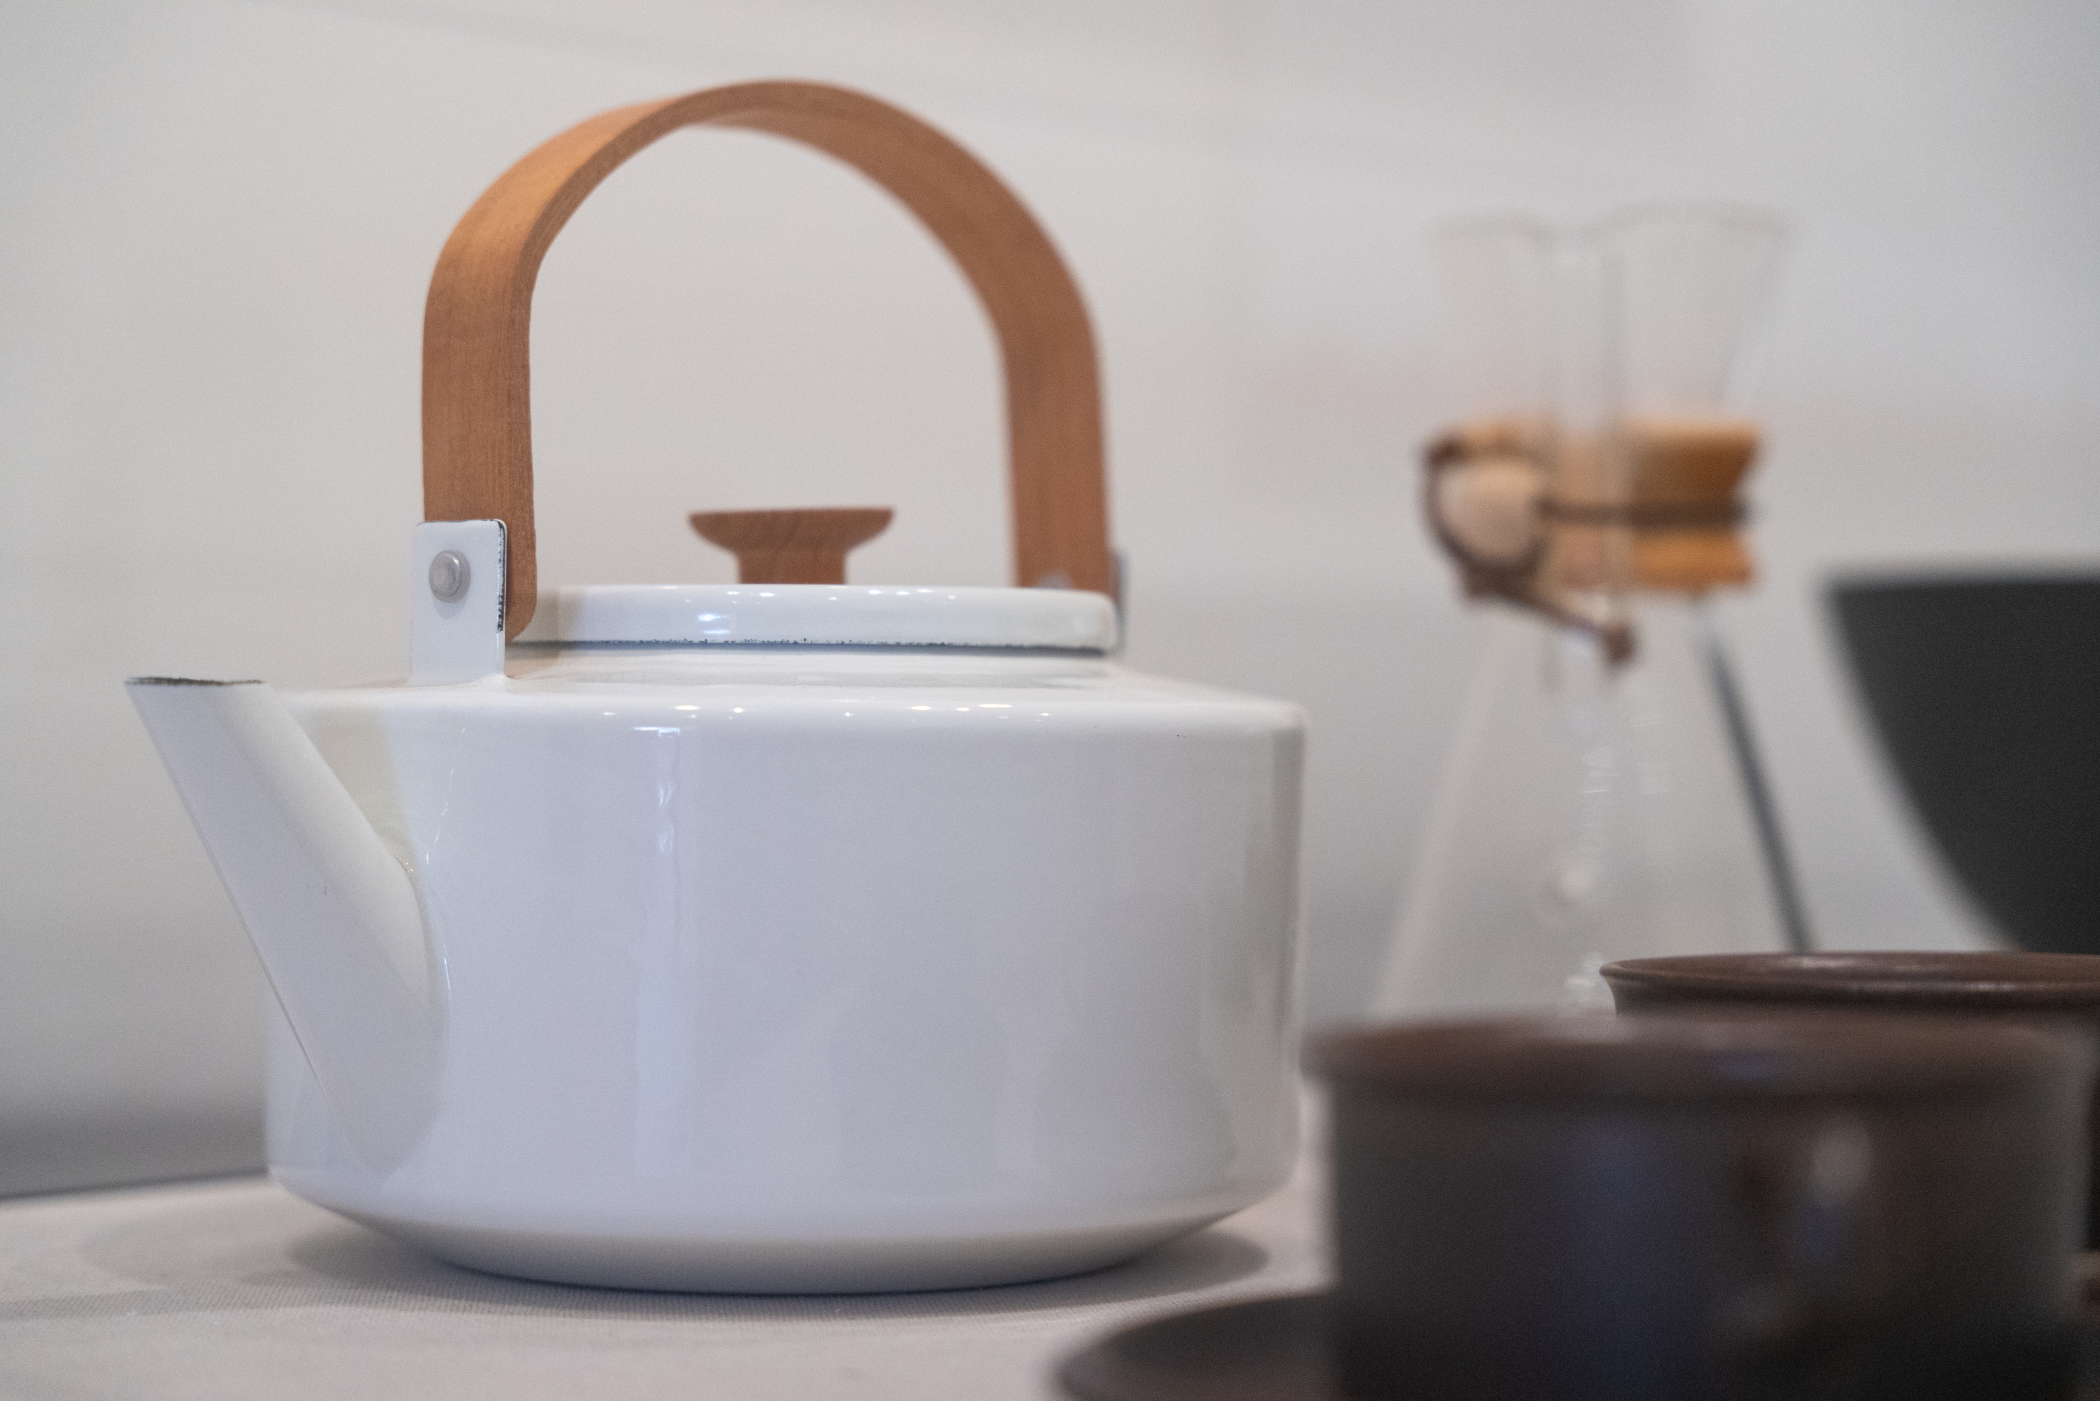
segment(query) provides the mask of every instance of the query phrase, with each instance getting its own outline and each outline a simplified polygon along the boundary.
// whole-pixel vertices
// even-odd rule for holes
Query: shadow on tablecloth
[[[1124,1265],[1060,1280],[992,1288],[884,1295],[750,1296],[655,1293],[554,1285],[488,1275],[443,1263],[398,1242],[285,1196],[237,1201],[186,1203],[104,1228],[81,1242],[79,1255],[99,1273],[138,1282],[140,1289],[0,1301],[0,1321],[303,1308],[556,1316],[574,1318],[740,1322],[779,1319],[905,1323],[1095,1307],[1210,1290],[1257,1272],[1268,1260],[1262,1247],[1233,1230],[1214,1227],[1163,1245]]]

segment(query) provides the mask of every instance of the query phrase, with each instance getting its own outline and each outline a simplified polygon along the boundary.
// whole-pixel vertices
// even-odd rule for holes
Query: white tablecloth
[[[1054,1364],[1093,1336],[1131,1322],[1225,1299],[1321,1287],[1327,1277],[1315,1165],[1309,1162],[1278,1197],[1119,1268],[1075,1279],[1006,1288],[907,1295],[805,1298],[665,1295],[560,1287],[497,1278],[444,1265],[251,1178],[0,1202],[0,1396],[7,1401],[244,1401],[333,1401],[337,1398],[446,1401],[669,1397],[759,1401],[1036,1401],[1055,1395]]]

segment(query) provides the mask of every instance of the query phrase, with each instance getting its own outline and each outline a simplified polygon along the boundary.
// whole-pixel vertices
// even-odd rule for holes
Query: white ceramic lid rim
[[[1118,639],[1114,604],[1103,595],[1083,591],[1027,588],[833,585],[572,585],[542,594],[535,615],[518,642],[908,646],[950,646],[1110,651]]]

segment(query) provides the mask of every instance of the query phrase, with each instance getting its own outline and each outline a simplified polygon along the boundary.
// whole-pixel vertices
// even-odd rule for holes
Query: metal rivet
[[[457,551],[447,550],[438,554],[432,559],[429,570],[429,584],[434,597],[443,602],[455,602],[464,597],[469,587],[471,572],[468,560]]]

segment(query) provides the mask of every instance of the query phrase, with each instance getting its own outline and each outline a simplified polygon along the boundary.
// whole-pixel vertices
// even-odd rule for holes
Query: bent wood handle
[[[955,258],[988,312],[1002,350],[1007,396],[1016,583],[1113,592],[1098,382],[1091,328],[1077,289],[1054,247],[1026,209],[985,166],[941,133],[894,107],[859,93],[824,85],[781,81],[730,86],[601,113],[545,143],[507,171],[480,197],[452,232],[434,271],[426,308],[423,403],[425,515],[427,520],[502,519],[508,526],[508,634],[516,637],[536,608],[536,573],[530,438],[529,321],[536,275],[550,243],[591,190],[627,159],[670,131],[693,124],[758,130],[802,142],[853,165],[903,202]]]

